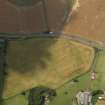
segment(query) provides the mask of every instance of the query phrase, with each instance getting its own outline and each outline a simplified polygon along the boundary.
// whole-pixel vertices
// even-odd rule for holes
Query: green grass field
[[[93,87],[91,88],[102,89],[100,88],[105,89],[105,52],[104,51],[100,51],[97,53],[96,60],[94,67],[96,67],[94,69],[96,72],[96,81],[95,81],[91,84],[93,84]]]
[[[56,39],[46,38],[47,39],[40,38],[38,39],[33,39],[17,42],[10,42],[8,47],[7,54],[7,64],[8,76],[6,80],[5,88],[4,97],[9,97],[36,86],[41,85],[46,86],[52,88],[57,88],[59,87],[69,80],[77,75],[78,75],[87,71],[92,63],[93,58],[94,56],[94,52],[92,48],[88,47],[78,43],[70,41],[70,40],[60,38]]]
[[[95,81],[91,80],[91,73],[89,72],[78,78],[78,80],[79,82],[75,84],[70,84],[70,82],[66,84],[62,87],[58,89],[57,88],[58,95],[55,99],[55,100],[50,103],[49,105],[72,105],[72,101],[74,98],[77,92],[81,90],[88,89],[96,90],[97,89],[105,89],[105,61],[104,63],[105,57],[105,52],[103,51],[99,51],[101,52],[98,52],[95,60],[95,64],[93,66],[96,72],[97,72],[96,79]],[[104,104],[103,100],[102,102],[97,103],[97,105],[99,104],[100,105],[104,105],[103,102]],[[65,94],[65,92],[68,92],[68,94]]]
[[[11,99],[9,99],[5,101],[4,100],[4,105],[15,105],[13,104],[18,105],[28,105],[27,97],[21,96],[23,95],[19,95]]]
[[[105,63],[104,65],[105,61],[105,53],[103,52],[99,52],[99,55],[96,56],[99,56],[100,59],[99,60],[96,64],[97,80],[93,85],[95,87],[97,88],[95,89],[105,89]],[[96,105],[105,105],[105,101],[104,100],[102,101],[98,101]]]

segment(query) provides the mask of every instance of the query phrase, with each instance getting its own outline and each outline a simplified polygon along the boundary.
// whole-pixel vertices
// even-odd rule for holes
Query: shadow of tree
[[[48,61],[49,63],[51,59],[51,55],[50,50],[49,48],[58,40],[55,38],[50,38],[46,37],[48,38],[40,37],[42,38],[28,39],[20,41],[15,41],[9,42],[9,44],[7,52],[7,68],[11,69],[12,70],[16,70],[16,71],[25,73],[27,72],[31,72],[31,70],[40,70],[38,69],[36,68],[43,68],[41,69],[42,71],[45,67],[46,68]]]

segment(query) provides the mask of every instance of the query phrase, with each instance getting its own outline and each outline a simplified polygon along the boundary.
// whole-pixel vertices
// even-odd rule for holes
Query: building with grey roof
[[[76,97],[78,105],[91,105],[91,102],[92,96],[90,91],[83,91],[85,92],[81,91],[77,93]]]

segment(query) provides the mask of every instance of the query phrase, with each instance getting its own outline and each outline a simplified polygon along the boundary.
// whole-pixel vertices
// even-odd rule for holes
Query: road
[[[5,33],[0,34],[0,41],[6,40],[11,41],[23,40],[35,38],[41,37],[45,38],[48,37],[61,37],[67,39],[72,40],[79,43],[86,45],[91,47],[100,49],[101,50],[105,50],[105,45],[104,44],[100,44],[100,43],[95,41],[86,39],[81,37],[77,35],[70,35],[66,33],[60,32],[52,32],[48,33],[32,33],[28,34],[22,33],[15,33],[15,36],[14,33],[9,33],[11,34]]]

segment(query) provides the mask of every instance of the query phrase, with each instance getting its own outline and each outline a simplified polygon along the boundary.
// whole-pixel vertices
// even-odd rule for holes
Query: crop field
[[[76,76],[89,70],[90,67],[92,63],[94,55],[94,50],[91,48],[81,44],[65,39],[59,38],[58,39],[56,38],[50,39],[52,38],[35,38],[37,39],[32,39],[16,42],[13,41],[9,43],[7,51],[7,67],[8,75],[5,82],[5,88],[4,97],[9,97],[36,86],[41,85],[53,88],[57,88],[59,87],[69,80]]]
[[[15,102],[15,105],[28,105],[27,97],[24,97],[23,95],[19,95],[11,99],[4,101],[4,104],[2,105],[14,105]]]
[[[86,82],[91,82],[87,80],[89,80],[89,74],[87,74],[85,75],[81,78],[79,78],[79,80],[80,82],[76,84],[71,84],[70,81],[69,81],[62,86],[57,89],[56,92],[57,90],[57,95],[54,100],[50,103],[47,105],[67,105],[65,104],[70,105],[72,105],[72,102],[75,95],[78,91],[82,89],[87,88],[88,83],[87,85]],[[19,95],[15,97],[8,100],[5,100],[5,104],[3,105],[14,105],[14,102],[16,102],[16,105],[28,105],[27,102],[28,104],[27,99],[27,97],[21,96],[23,95]]]
[[[99,42],[99,41],[105,43],[105,31],[104,26],[105,28],[105,20],[104,22],[105,13],[104,15],[105,9],[105,0],[78,0],[79,2],[79,8],[77,8],[77,9],[72,15],[70,18],[70,21],[68,23],[65,27],[64,32],[71,33],[73,35],[79,35],[83,37],[88,38],[92,40],[92,39]]]
[[[72,104],[74,100],[74,98],[78,91],[82,90],[83,89],[88,89],[89,85],[90,87],[89,83],[91,82],[90,79],[90,73],[85,73],[87,74],[83,75],[80,77],[78,79],[79,82],[72,84],[71,81],[70,81],[64,85],[64,86],[59,88],[58,90],[57,88],[57,97],[50,103],[48,104],[51,105],[72,105]]]
[[[15,33],[23,32],[27,33],[42,32],[49,31],[47,30],[53,31],[57,31],[62,29],[63,25],[64,22],[65,24],[66,18],[67,18],[70,11],[72,7],[73,1],[74,0],[49,0],[44,3],[44,1],[42,0],[4,0],[0,0],[1,1],[0,6],[0,30],[1,34],[3,32],[10,33],[17,32]]]

